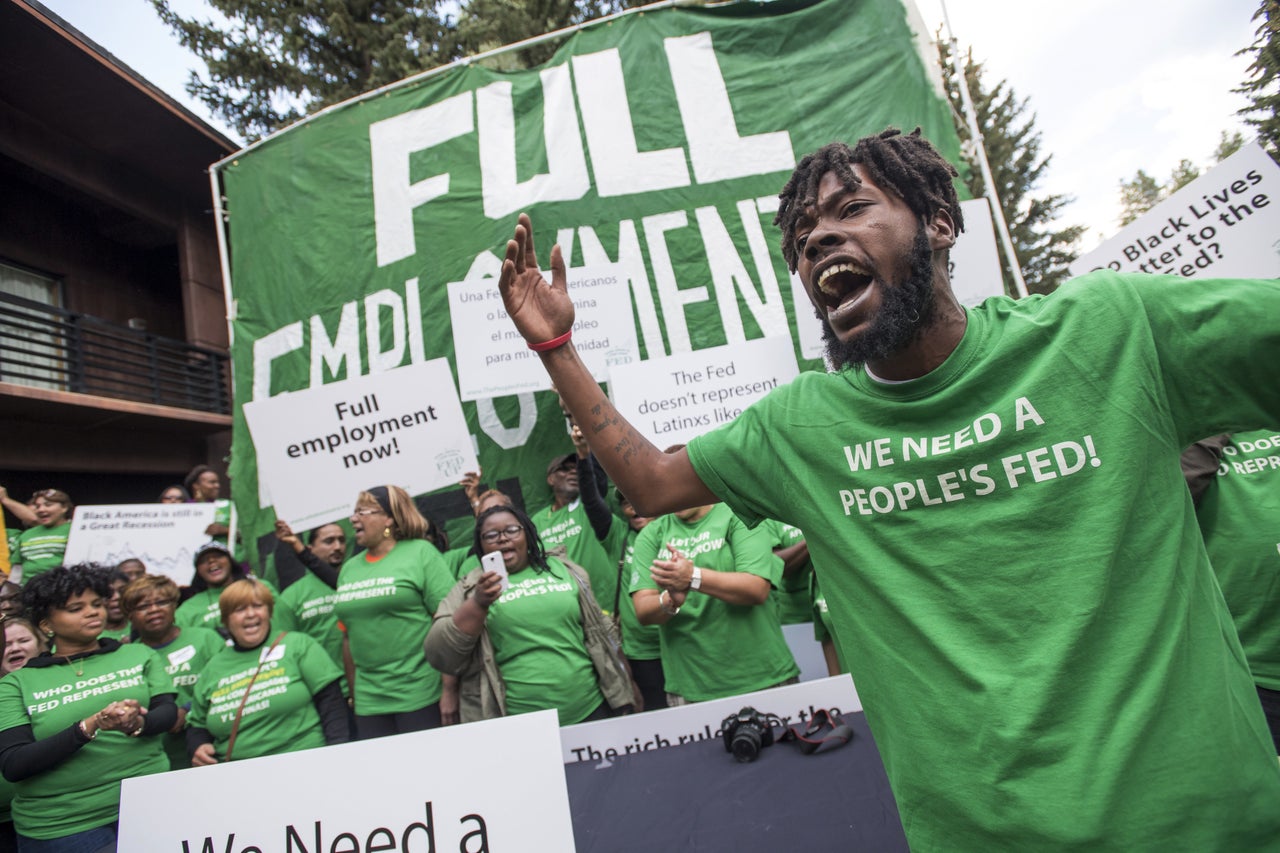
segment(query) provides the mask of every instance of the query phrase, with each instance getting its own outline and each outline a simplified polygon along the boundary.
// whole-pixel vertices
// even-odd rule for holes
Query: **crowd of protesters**
[[[552,708],[566,725],[793,682],[799,672],[781,633],[781,622],[813,620],[811,569],[800,533],[777,526],[749,532],[722,504],[659,519],[642,518],[609,483],[575,427],[572,452],[553,458],[547,468],[550,505],[531,519],[506,493],[485,487],[475,472],[460,483],[476,516],[473,537],[457,548],[401,487],[380,484],[358,494],[346,525],[335,521],[300,535],[278,521],[275,552],[256,574],[229,540],[229,511],[216,470],[202,465],[158,496],[161,503],[218,502],[218,515],[195,550],[191,579],[183,586],[132,557],[112,566],[64,564],[74,504],[63,490],[44,489],[22,504],[0,488],[9,534],[11,577],[0,590],[5,643],[0,670],[0,850],[37,848],[37,842],[108,849],[114,842],[120,779]],[[760,644],[764,657],[740,654]]]

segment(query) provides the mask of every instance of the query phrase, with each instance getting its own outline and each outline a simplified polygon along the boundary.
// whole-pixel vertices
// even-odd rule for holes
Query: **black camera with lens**
[[[774,736],[771,723],[773,719],[770,715],[762,714],[748,705],[735,714],[726,717],[721,726],[726,751],[732,753],[738,762],[751,762],[757,759],[761,749],[774,744]]]

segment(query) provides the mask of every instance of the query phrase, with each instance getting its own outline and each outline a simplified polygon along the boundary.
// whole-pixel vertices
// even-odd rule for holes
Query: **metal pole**
[[[958,85],[966,121],[984,183],[985,194],[991,206],[1001,244],[1019,297],[1029,295],[1012,242],[1010,233],[994,183],[986,153],[982,135],[977,123],[975,110],[967,84],[963,60],[960,55],[958,42],[952,31],[945,0],[940,0],[948,41],[957,70]]]

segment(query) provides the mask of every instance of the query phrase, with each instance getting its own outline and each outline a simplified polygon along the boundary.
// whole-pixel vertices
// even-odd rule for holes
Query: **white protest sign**
[[[113,566],[130,557],[143,561],[148,573],[167,576],[183,586],[192,579],[194,552],[211,538],[205,529],[215,521],[215,503],[156,504],[77,506],[72,521],[64,560],[67,564],[94,563]]]
[[[862,706],[848,674],[819,680],[754,692],[743,695],[565,727],[560,730],[563,763],[609,759],[622,755],[676,746],[690,742],[721,737],[720,726],[725,718],[746,706],[781,717],[786,725],[803,725],[819,708],[848,713],[860,711]]]
[[[477,469],[475,453],[446,359],[439,359],[246,403],[244,412],[258,457],[259,477],[265,481],[278,517],[300,530],[334,520],[349,512],[358,492],[376,484],[393,483],[416,495],[456,483],[464,471]]]
[[[964,231],[959,234],[949,253],[950,284],[953,292],[962,305],[977,305],[992,296],[1005,295],[993,221],[988,200],[984,198],[961,202],[960,206],[965,225]]]
[[[1231,277],[1270,278],[1280,276],[1280,169],[1259,145],[1250,143],[1122,229],[1119,233],[1073,263],[1069,271],[1074,277],[1097,269],[1199,277]]]
[[[643,434],[661,448],[689,440],[735,418],[749,405],[797,376],[798,369],[790,336],[777,336],[612,367],[609,378],[610,395],[619,412]]]
[[[119,850],[128,851],[267,853],[333,853],[337,851],[539,851],[562,853],[575,849],[566,783],[559,754],[556,712],[546,711],[471,724],[123,780],[121,791]],[[264,800],[229,797],[227,792],[262,792]]]
[[[549,389],[552,384],[538,357],[529,348],[508,318],[495,280],[491,277],[447,284],[447,288],[461,399],[472,400]],[[586,367],[598,381],[606,380],[609,366],[640,360],[626,276],[614,265],[570,268],[567,272],[567,289],[576,309],[572,340]]]

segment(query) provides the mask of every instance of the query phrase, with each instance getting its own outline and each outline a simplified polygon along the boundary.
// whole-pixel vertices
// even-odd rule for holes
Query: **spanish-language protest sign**
[[[148,573],[167,576],[180,585],[190,583],[193,571],[193,558],[197,549],[211,538],[206,529],[215,521],[216,505],[211,503],[101,505],[77,507],[72,520],[64,560],[67,564],[94,563],[113,566],[126,559],[135,558],[143,562]]]
[[[575,847],[555,711],[544,711],[445,728],[127,779],[121,785],[119,849],[125,851],[248,853],[335,853],[339,851],[484,851],[491,853],[563,853]],[[254,805],[227,792],[260,792],[266,797]]]
[[[912,5],[900,0],[803,0],[634,9],[573,31],[541,67],[502,73],[473,61],[434,70],[324,111],[214,166],[233,304],[234,436],[230,472],[240,520],[250,538],[269,532],[278,507],[259,505],[259,492],[278,502],[278,482],[263,490],[243,408],[282,395],[439,358],[449,359],[467,399],[462,410],[487,482],[514,489],[533,510],[547,502],[546,460],[570,449],[556,397],[547,391],[498,392],[491,385],[517,363],[495,363],[473,382],[467,343],[506,341],[511,322],[496,316],[478,328],[459,328],[448,284],[464,281],[471,293],[496,291],[499,263],[521,210],[531,214],[543,264],[557,242],[571,271],[613,267],[627,294],[596,307],[631,324],[641,358],[662,358],[779,336],[810,369],[822,369],[813,310],[791,281],[773,224],[779,191],[800,157],[833,140],[919,125],[950,161],[960,164],[959,145],[927,31]],[[467,504],[437,495],[426,499],[452,533],[470,526]],[[575,332],[576,343],[596,342],[607,362],[615,334],[602,326]],[[813,75],[814,67],[840,68],[839,75]]]
[[[1079,258],[1069,269],[1073,276],[1100,269],[1206,278],[1223,277],[1280,277],[1280,169],[1257,143],[1247,145],[1151,209],[1094,250]]]
[[[439,359],[256,401],[243,407],[259,460],[259,474],[265,482],[279,518],[300,530],[346,516],[359,492],[377,484],[398,484],[415,495],[457,482],[463,472],[475,469],[475,455],[446,360]]]
[[[789,337],[773,337],[699,351],[694,354],[655,359],[611,368],[609,383],[612,400],[620,413],[651,441],[661,448],[688,440],[736,418],[744,408],[795,377],[799,373]]]
[[[453,282],[448,285],[449,305],[461,400],[473,400],[551,388],[551,382],[544,368],[510,321],[491,275],[474,287],[471,282]],[[606,381],[610,365],[630,363],[640,358],[631,312],[619,309],[629,304],[629,293],[624,272],[614,265],[568,270],[566,287],[575,307],[575,321],[572,329],[574,344],[591,374],[599,381]]]

